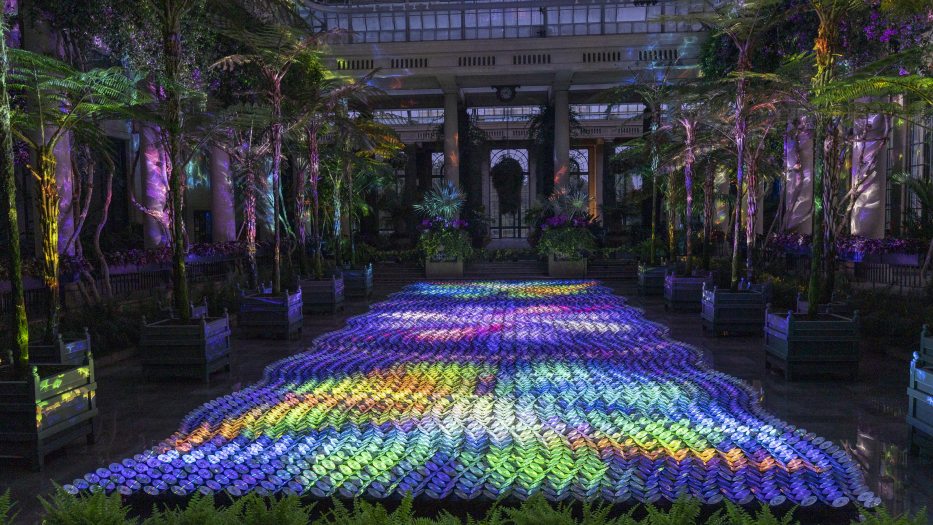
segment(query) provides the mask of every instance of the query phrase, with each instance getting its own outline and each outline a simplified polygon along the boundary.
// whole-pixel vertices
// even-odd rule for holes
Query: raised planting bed
[[[703,285],[701,311],[703,331],[715,335],[753,335],[758,336],[762,334],[769,287],[759,287],[755,288],[743,282],[736,291]]]
[[[664,288],[664,281],[668,271],[667,266],[651,266],[639,265],[638,270],[638,294],[644,296],[651,296],[662,295]]]
[[[714,281],[711,273],[704,276],[676,276],[673,272],[666,275],[664,281],[664,301],[666,310],[696,312],[701,311],[702,295],[704,285],[712,285]]]
[[[791,381],[803,375],[828,374],[845,374],[851,379],[857,378],[859,357],[858,311],[851,318],[831,313],[820,313],[813,317],[800,313],[777,314],[768,312],[766,316],[765,333],[766,368],[776,366],[782,370],[786,379]]]
[[[428,279],[459,279],[463,278],[463,273],[464,264],[462,258],[457,257],[452,259],[440,258],[427,258],[425,261],[425,274]]]
[[[38,364],[80,365],[86,362],[87,357],[91,351],[91,342],[87,328],[85,328],[83,337],[66,342],[60,333],[53,344],[29,344],[30,363]]]
[[[548,257],[548,275],[553,278],[570,279],[581,279],[586,277],[587,271],[587,258],[571,259],[560,257],[550,254]]]
[[[10,366],[0,370],[0,459],[27,462],[36,470],[42,469],[45,456],[79,438],[85,438],[90,445],[94,442],[94,419],[98,412],[96,406],[96,385],[92,355],[88,352],[80,365],[33,365],[28,376],[19,378],[14,376]]]
[[[344,291],[347,298],[367,298],[372,295],[373,287],[373,267],[371,263],[360,269],[346,269],[342,271],[343,275]]]
[[[928,325],[923,325],[921,333],[920,347],[917,355],[922,365],[927,366],[933,366],[933,337],[930,333]]]
[[[142,359],[145,377],[161,379],[200,378],[209,383],[211,373],[224,369],[230,371],[230,327],[229,318],[226,314],[222,317],[193,319],[187,322],[176,319],[166,319],[151,323],[147,323],[144,317],[139,349]]]
[[[298,284],[301,291],[304,313],[326,312],[332,314],[343,308],[345,289],[345,283],[342,275],[336,275],[329,278],[317,279],[299,279]]]
[[[287,339],[297,338],[301,333],[303,322],[303,309],[302,292],[300,288],[294,293],[290,293],[287,289],[283,294],[261,293],[242,296],[239,302],[238,323],[238,335],[247,338],[264,338]]]
[[[209,316],[208,309],[207,297],[204,297],[202,303],[197,305],[190,303],[189,310],[191,319],[198,319]],[[179,318],[178,313],[173,306],[162,306],[160,303],[160,312],[168,318]]]
[[[908,402],[907,422],[910,429],[910,446],[912,452],[921,449],[933,451],[933,366],[928,362],[924,362],[920,353],[916,351],[910,366],[910,376],[907,390]],[[926,338],[925,332],[922,338]]]

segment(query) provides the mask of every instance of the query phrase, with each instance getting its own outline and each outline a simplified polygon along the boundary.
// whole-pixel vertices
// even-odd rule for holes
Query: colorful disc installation
[[[687,495],[709,504],[721,502],[842,506],[879,504],[879,499],[867,489],[859,468],[841,447],[765,413],[744,383],[707,367],[696,349],[668,338],[666,328],[652,323],[605,288],[592,281],[489,281],[416,284],[350,321],[345,328],[319,337],[308,351],[269,365],[261,382],[209,402],[187,415],[178,431],[152,449],[89,473],[65,487],[75,493],[89,491],[178,495],[225,493],[238,497],[246,492],[381,498],[404,494],[440,499],[526,497],[539,493],[556,502],[564,499],[651,502]]]

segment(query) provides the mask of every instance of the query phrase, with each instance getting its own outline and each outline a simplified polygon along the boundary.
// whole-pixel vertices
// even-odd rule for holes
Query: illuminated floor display
[[[186,416],[179,431],[151,450],[93,472],[65,487],[71,491],[100,490],[152,494],[291,492],[321,497],[333,495],[381,498],[406,493],[433,498],[493,498],[543,493],[548,499],[600,499],[612,502],[672,500],[684,493],[710,504],[721,501],[845,505],[876,505],[880,500],[867,490],[858,467],[838,446],[763,412],[752,392],[736,379],[709,369],[696,349],[667,338],[665,328],[649,322],[607,289],[589,281],[467,282],[463,283],[425,283],[408,287],[339,330],[318,338],[309,351],[269,365],[262,382],[207,403]]]

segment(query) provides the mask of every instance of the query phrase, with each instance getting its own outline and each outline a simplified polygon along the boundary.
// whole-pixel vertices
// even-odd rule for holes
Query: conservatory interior
[[[926,524],[933,520],[933,309],[933,0],[421,0],[5,0],[0,48],[0,524],[618,524]]]

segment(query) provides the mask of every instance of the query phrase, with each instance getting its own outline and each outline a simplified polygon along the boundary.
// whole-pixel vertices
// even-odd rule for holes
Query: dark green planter
[[[639,265],[638,270],[638,294],[644,296],[653,296],[662,295],[664,290],[664,280],[669,268],[665,266],[649,266]]]
[[[697,312],[701,311],[702,295],[704,285],[713,285],[712,273],[705,276],[694,276],[690,277],[682,276],[677,276],[673,273],[670,273],[665,276],[664,283],[664,301],[666,310],[675,311]]]
[[[464,266],[462,258],[458,258],[451,260],[433,260],[429,257],[425,261],[425,274],[427,279],[463,279],[463,270]]]
[[[297,292],[291,293],[287,290],[282,294],[277,295],[269,293],[246,295],[240,298],[238,317],[238,335],[247,338],[261,338],[290,339],[299,337],[303,327],[303,305],[301,288]]]
[[[230,370],[230,328],[229,318],[226,314],[221,318],[202,318],[184,323],[177,319],[166,319],[153,323],[147,323],[144,317],[139,350],[142,359],[144,375],[148,378],[166,379],[202,378],[208,384],[211,374],[222,369]]]
[[[199,319],[204,317],[208,317],[208,310],[207,297],[204,297],[202,303],[198,305],[190,302],[189,310],[191,319]],[[179,318],[178,313],[173,306],[161,306],[160,302],[160,310],[167,318]]]
[[[784,371],[784,376],[789,382],[804,374],[844,374],[853,380],[857,378],[859,361],[858,311],[850,318],[828,313],[818,314],[813,320],[806,314],[788,312],[784,315],[768,312],[766,318],[765,332],[766,368],[776,366]]]
[[[832,302],[818,305],[818,313],[829,313],[843,316],[844,317],[851,317],[854,313],[854,308],[847,302],[836,300],[834,296]],[[798,293],[796,311],[799,313],[808,313],[809,307],[809,303],[802,294]]]
[[[907,422],[909,426],[910,447],[912,452],[922,448],[933,452],[933,366],[928,362],[924,363],[919,352],[915,352],[910,367],[910,376],[907,390],[908,404]]]
[[[765,314],[767,290],[761,288],[755,289],[743,283],[739,290],[721,289],[704,284],[702,292],[701,315],[703,330],[714,335],[753,335],[758,336],[762,334]]]
[[[571,259],[567,259],[555,256],[553,253],[548,256],[548,274],[550,278],[567,279],[582,279],[586,277],[587,271],[587,258]]]
[[[343,277],[338,275],[318,280],[310,279],[301,279],[297,282],[301,290],[304,313],[335,313],[343,308],[345,290]]]
[[[360,269],[346,269],[342,271],[343,275],[344,294],[349,298],[367,298],[372,295],[373,287],[373,267],[371,263]]]
[[[29,377],[22,379],[4,378],[4,372],[0,369],[0,451],[0,458],[18,461],[26,461],[36,470],[41,469],[47,454],[61,448],[79,438],[85,438],[90,445],[95,439],[93,419],[98,413],[96,405],[96,385],[93,358],[88,352],[80,365],[34,365]]]
[[[30,362],[38,364],[72,365],[76,366],[84,363],[91,351],[91,341],[86,327],[82,338],[65,342],[60,334],[56,342],[50,345],[30,344],[29,349]]]

